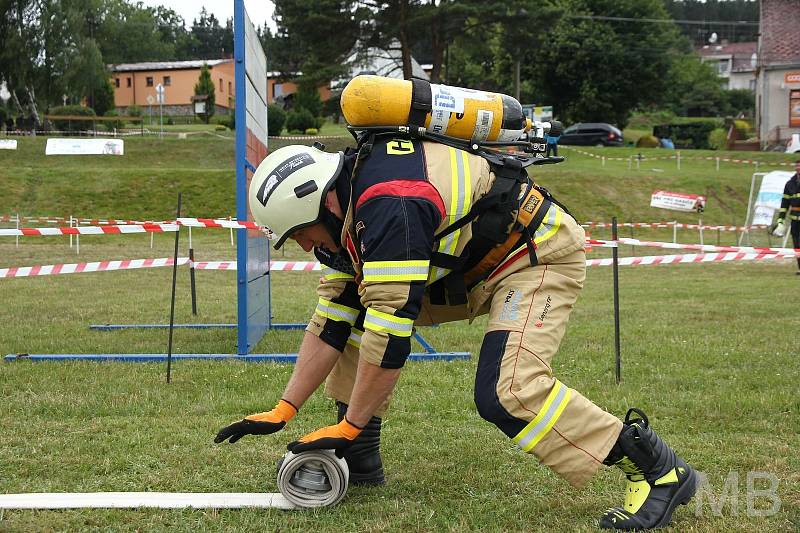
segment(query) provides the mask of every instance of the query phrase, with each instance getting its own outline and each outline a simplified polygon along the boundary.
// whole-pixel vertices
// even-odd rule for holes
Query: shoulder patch
[[[393,139],[386,144],[387,154],[390,155],[406,155],[414,153],[414,147],[413,142],[409,140],[397,139]]]

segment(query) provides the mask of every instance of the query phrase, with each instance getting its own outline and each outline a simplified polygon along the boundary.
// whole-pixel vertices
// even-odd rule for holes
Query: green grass
[[[796,319],[781,310],[800,284],[790,262],[626,267],[620,273],[623,383],[614,384],[611,270],[592,267],[553,368],[559,378],[617,416],[633,405],[648,412],[655,429],[696,467],[708,475],[715,500],[731,471],[739,475],[738,507],[726,506],[718,517],[708,502],[679,509],[672,531],[791,531],[800,528],[800,448]],[[5,405],[0,420],[0,492],[181,491],[275,491],[274,465],[289,441],[334,419],[334,405],[318,392],[281,435],[247,438],[232,446],[215,446],[210,440],[218,428],[246,414],[267,409],[279,398],[292,366],[227,362],[179,362],[173,366],[173,384],[165,385],[163,364],[33,363],[0,363],[0,390]],[[380,489],[354,488],[336,508],[302,512],[250,510],[124,510],[6,511],[0,515],[0,531],[273,531],[397,531],[402,530],[591,531],[604,508],[622,503],[621,474],[604,468],[582,492],[573,489],[514,446],[475,412],[472,391],[476,360],[467,362],[407,364],[384,424],[383,449],[388,485]],[[17,153],[0,153],[0,213],[153,218],[173,217],[175,194],[182,189],[190,216],[230,215],[233,201],[232,146],[207,138],[126,141],[126,157],[44,158],[43,140],[22,138]],[[167,322],[171,269],[147,270],[0,280],[0,353],[164,353],[167,331],[94,332],[88,324]],[[606,163],[566,151],[567,164],[535,170],[541,181],[572,207],[579,219],[649,221],[667,218],[696,223],[697,216],[671,214],[646,207],[654,188],[701,193],[716,190],[702,219],[710,223],[742,223],[752,168],[727,164],[717,173],[712,162],[684,162],[681,173],[669,159],[629,170],[625,162]],[[0,241],[0,268],[59,262],[171,256],[174,236],[156,234],[152,250],[148,235],[82,237],[80,257],[67,246],[68,238],[23,238],[18,249],[10,237]],[[232,322],[235,318],[235,273],[198,271],[198,317],[191,316],[187,270],[179,270],[176,322]],[[273,280],[273,313],[279,322],[305,322],[314,308],[316,273],[278,273]],[[780,513],[765,517],[748,516],[745,484],[748,471],[769,472],[779,478]],[[472,324],[449,324],[421,332],[438,349],[478,353],[486,319]],[[233,353],[236,339],[233,330],[176,330],[175,352]],[[227,230],[193,230],[193,243],[199,259],[234,259]],[[302,333],[273,331],[255,348],[259,352],[295,352]],[[671,240],[671,231],[636,230],[635,237]],[[697,243],[697,234],[680,232],[678,240]],[[304,257],[296,247],[288,249],[286,258]],[[769,498],[757,497],[756,507],[769,507]],[[735,235],[722,233],[721,243],[732,244]],[[601,152],[616,155],[637,152],[621,149]],[[187,233],[181,235],[181,253],[185,254]],[[783,159],[771,154],[758,154],[759,159]],[[607,256],[607,250],[595,250],[593,257]]]

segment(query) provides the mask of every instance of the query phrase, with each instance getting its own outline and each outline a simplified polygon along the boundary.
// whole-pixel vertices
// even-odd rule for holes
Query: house
[[[727,90],[738,89],[747,89],[755,91],[756,85],[756,78],[755,74],[757,62],[757,42],[730,43],[723,41],[718,45],[706,45],[696,50],[702,62],[710,64],[721,78],[722,88]]]
[[[232,59],[219,59],[215,60],[201,60],[120,64],[111,66],[112,80],[115,91],[115,106],[120,113],[125,113],[129,107],[134,105],[144,108],[158,105],[157,94],[157,86],[162,85],[164,89],[163,113],[169,115],[194,115],[192,98],[203,64],[208,65],[215,88],[216,114],[230,114],[235,106],[235,90],[234,63]]]
[[[760,8],[760,31],[758,57],[756,91],[756,123],[762,148],[785,142],[795,133],[800,133],[800,2],[796,0],[762,0]]]

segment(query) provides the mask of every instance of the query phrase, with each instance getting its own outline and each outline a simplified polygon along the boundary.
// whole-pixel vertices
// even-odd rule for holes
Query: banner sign
[[[523,108],[523,112],[527,118],[533,121],[537,121],[544,122],[553,120],[553,106],[539,106],[526,104],[522,106]]]
[[[780,208],[784,189],[786,183],[794,174],[793,172],[781,171],[774,171],[766,174],[762,179],[759,191],[755,201],[753,218],[751,223],[756,224],[771,225],[774,213]]]
[[[78,139],[56,138],[51,138],[47,140],[46,149],[46,155],[124,155],[124,144],[122,139]]]
[[[706,204],[706,196],[687,194],[659,190],[652,193],[650,206],[653,207],[666,209],[685,212],[693,212],[702,213]]]
[[[17,140],[5,139],[0,139],[0,149],[16,150],[17,148]]]

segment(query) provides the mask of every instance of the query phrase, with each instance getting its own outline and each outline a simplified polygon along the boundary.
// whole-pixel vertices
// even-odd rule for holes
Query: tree
[[[701,62],[699,57],[694,54],[688,54],[684,56],[675,58],[667,76],[670,82],[666,92],[665,102],[673,112],[680,115],[699,116],[715,116],[727,113],[728,108],[726,95],[720,84],[720,79],[715,71],[709,64]]]
[[[686,43],[682,41],[674,24],[637,22],[637,19],[669,19],[660,0],[560,0],[559,4],[567,13],[547,32],[546,45],[535,53],[535,60],[523,67],[524,76],[535,79],[540,103],[553,105],[558,118],[569,121],[611,122],[622,128],[626,125],[632,110],[661,102],[670,84],[667,76],[675,56],[686,53]]]
[[[194,88],[194,94],[197,96],[206,96],[205,104],[206,108],[206,112],[202,116],[205,123],[208,124],[215,111],[215,89],[208,66],[204,63],[201,69],[198,81]]]

